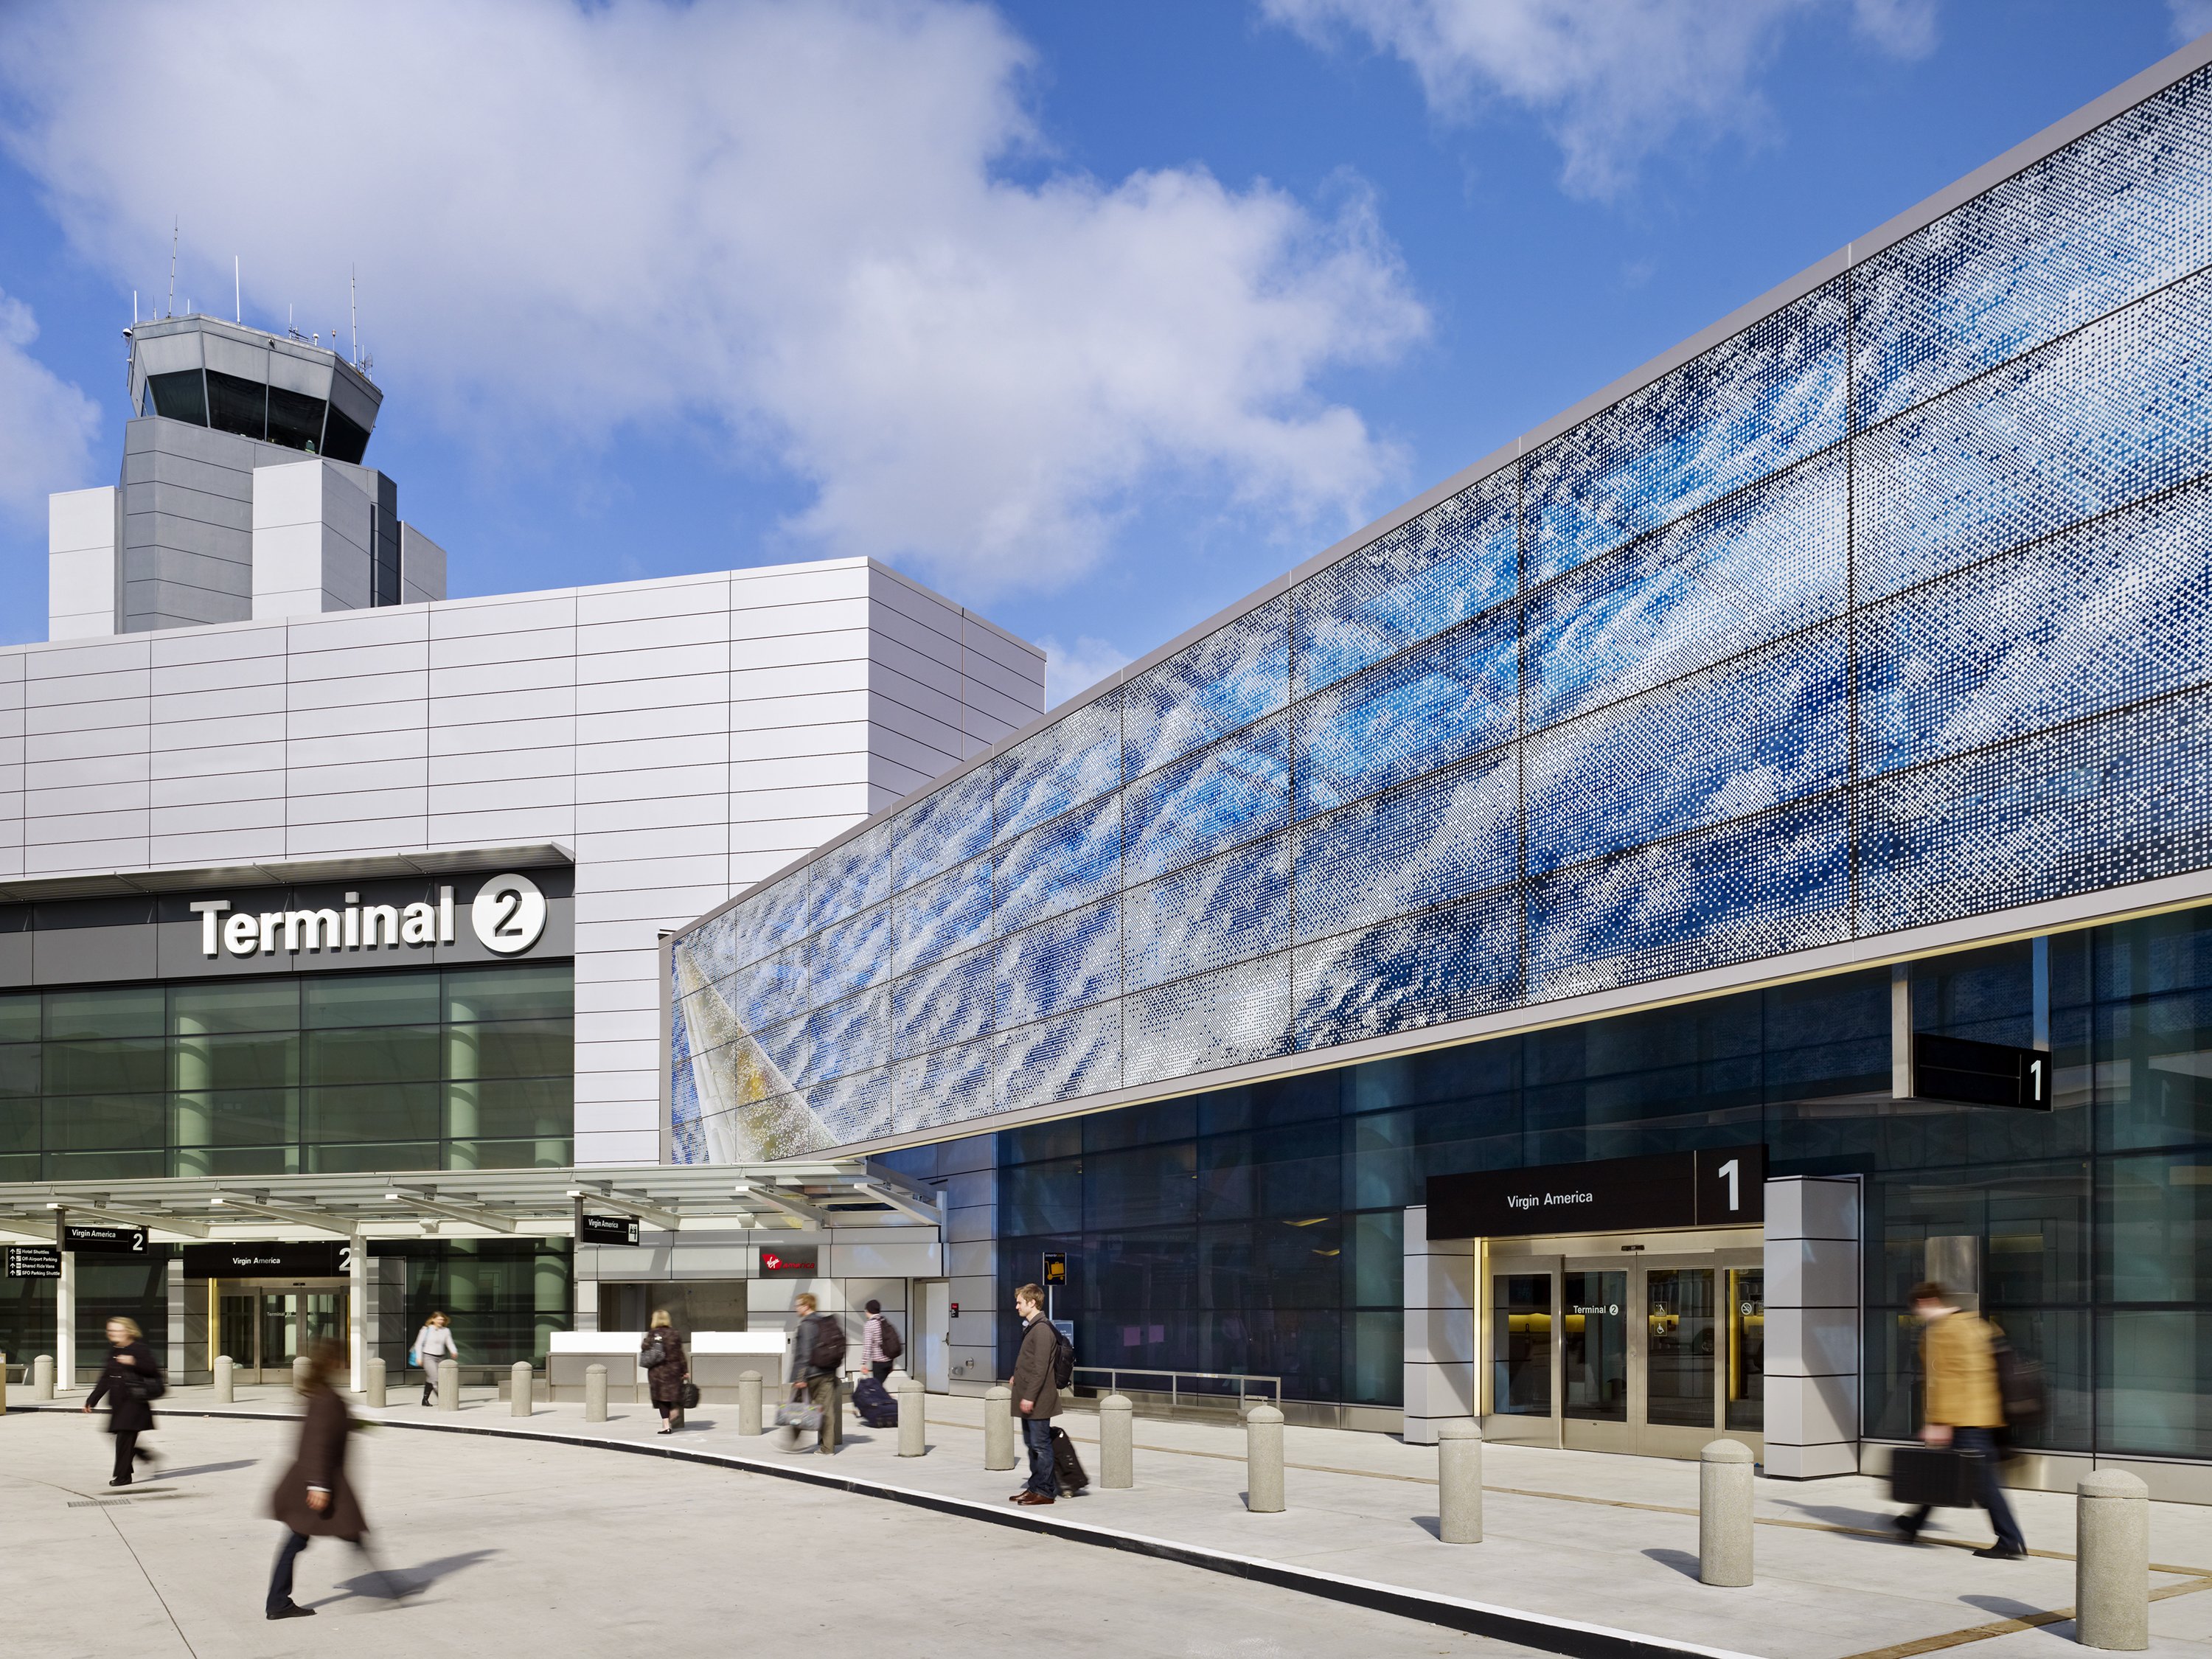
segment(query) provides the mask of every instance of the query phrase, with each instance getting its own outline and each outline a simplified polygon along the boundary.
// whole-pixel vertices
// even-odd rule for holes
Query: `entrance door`
[[[920,1311],[912,1335],[920,1350],[919,1369],[925,1390],[933,1393],[948,1393],[950,1378],[949,1341],[951,1310],[949,1281],[926,1281],[919,1286],[921,1295]]]
[[[1757,1451],[1763,1430],[1763,1267],[1755,1252],[1724,1251],[1694,1255],[1525,1259],[1492,1273],[1491,1410],[1499,1438],[1522,1438],[1549,1427],[1551,1443],[1571,1448],[1692,1458],[1722,1431],[1749,1440]]]
[[[219,1341],[216,1352],[233,1359],[238,1381],[265,1383],[289,1382],[295,1358],[309,1351],[317,1340],[326,1337],[343,1344],[347,1340],[349,1291],[343,1289],[265,1289],[225,1286],[219,1294]]]

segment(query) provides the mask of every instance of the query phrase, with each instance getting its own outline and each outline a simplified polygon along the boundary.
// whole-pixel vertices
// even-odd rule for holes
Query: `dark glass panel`
[[[147,382],[151,413],[204,427],[208,422],[206,392],[200,370],[192,369],[149,376]]]
[[[173,1040],[176,1058],[174,1086],[185,1091],[283,1088],[298,1082],[298,1036],[291,1031],[181,1036]]]
[[[0,1047],[0,1099],[35,1099],[41,1089],[41,1051],[37,1044],[11,1044]]]
[[[304,1037],[303,1080],[314,1085],[435,1080],[441,1076],[441,1027],[428,1025],[368,1027],[309,1031]]]
[[[568,1137],[572,1132],[574,1121],[573,1078],[563,1076],[513,1081],[494,1081],[447,1085],[449,1133],[501,1139]]]
[[[1186,1097],[1158,1103],[1092,1115],[1081,1119],[1085,1152],[1103,1152],[1158,1142],[1188,1139],[1195,1132],[1195,1110],[1192,1099]]]
[[[2212,1374],[2212,1310],[2115,1310],[2100,1319],[2100,1374],[2099,1452],[2191,1458],[2212,1457],[2212,1395],[2203,1380]]]
[[[41,1035],[41,1000],[38,993],[33,992],[0,996],[0,1042],[35,1042]]]
[[[1000,1138],[1000,1161],[1009,1164],[1031,1163],[1075,1156],[1081,1152],[1083,1127],[1079,1121],[1068,1119],[1006,1131]]]
[[[51,992],[45,995],[45,1035],[49,1038],[75,1038],[159,1036],[165,1030],[165,1000],[162,988],[157,985]]]
[[[310,1145],[307,1154],[311,1173],[336,1173],[428,1170],[442,1167],[440,1144],[434,1141],[359,1145],[339,1144]]]
[[[1255,1277],[1249,1305],[1278,1308],[1338,1308],[1342,1299],[1344,1230],[1341,1217],[1331,1216],[1264,1219],[1251,1223]]]
[[[1352,1351],[1347,1361],[1346,1386],[1350,1401],[1359,1403],[1389,1407],[1402,1405],[1404,1367],[1404,1318],[1401,1311],[1364,1311],[1346,1316],[1346,1332]]]
[[[1632,1311],[1627,1304],[1627,1273],[1624,1271],[1565,1273],[1563,1282],[1562,1354],[1563,1411],[1566,1417],[1583,1420],[1626,1422],[1626,1357],[1628,1321]]]
[[[1724,1381],[1726,1430],[1764,1431],[1764,1352],[1765,1326],[1763,1268],[1727,1268],[1723,1321],[1726,1332],[1728,1370]]]
[[[168,1085],[166,1045],[159,1037],[80,1042],[50,1042],[43,1046],[45,1086],[49,1096],[62,1096],[102,1092],[150,1092],[163,1090]]]
[[[164,1150],[156,1149],[140,1151],[106,1150],[66,1152],[49,1151],[43,1160],[46,1178],[54,1180],[155,1179],[169,1174],[169,1156]]]
[[[36,1100],[0,1100],[0,1154],[35,1152],[40,1146],[40,1109]]]
[[[1082,1162],[1084,1214],[1108,1225],[1144,1227],[1194,1220],[1196,1210],[1195,1147],[1188,1143],[1086,1156]]]
[[[314,1088],[304,1091],[305,1138],[311,1145],[384,1140],[435,1139],[441,1133],[441,1090],[433,1083],[347,1088]],[[334,1166],[319,1162],[316,1167],[325,1170]]]
[[[1714,1270],[1710,1268],[1652,1269],[1647,1276],[1650,1307],[1646,1372],[1647,1419],[1650,1423],[1711,1429],[1716,1426],[1716,1364],[1717,1340]]]
[[[267,441],[312,453],[319,453],[322,437],[325,404],[322,400],[272,386],[268,388]]]
[[[1345,1279],[1346,1303],[1361,1307],[1401,1310],[1404,1303],[1404,1231],[1401,1209],[1358,1215],[1350,1218],[1350,1258]]]
[[[1547,1273],[1499,1273],[1492,1277],[1492,1407],[1498,1413],[1549,1416],[1552,1409],[1552,1277]]]
[[[104,1093],[47,1103],[45,1111],[45,1144],[49,1152],[103,1150],[125,1151],[151,1151],[157,1160],[166,1161],[161,1150],[167,1145],[167,1099],[161,1094],[128,1095]]]
[[[572,1021],[563,1018],[449,1027],[447,1035],[448,1076],[459,1080],[472,1078],[516,1078],[566,1074],[573,1071],[574,1042]]]
[[[564,964],[556,969],[506,967],[447,970],[443,976],[445,1017],[450,1022],[520,1019],[565,1019],[574,1016],[573,972]]]
[[[1079,1231],[1083,1221],[1083,1179],[1080,1161],[1070,1159],[1047,1164],[1018,1166],[1003,1173],[1004,1230],[1007,1234],[1060,1233]]]
[[[169,1029],[180,1034],[214,1032],[290,1031],[300,1024],[300,993],[298,982],[290,979],[176,985],[169,989]]]
[[[434,971],[305,978],[302,1024],[310,1028],[401,1025],[439,1021],[441,1015],[440,981]]]
[[[267,385],[210,370],[206,373],[210,408],[210,425],[217,429],[258,440],[265,436],[267,423]]]
[[[468,1143],[469,1157],[465,1165],[456,1158],[452,1166],[482,1169],[556,1168],[568,1164],[572,1159],[572,1142],[563,1136],[508,1141],[479,1141]]]
[[[288,1145],[258,1148],[224,1148],[213,1150],[201,1155],[206,1175],[218,1176],[288,1174],[299,1173],[299,1154],[296,1146]]]
[[[290,1088],[184,1092],[175,1097],[176,1144],[181,1146],[254,1146],[295,1140],[299,1131],[296,1094]]]
[[[331,459],[357,464],[362,463],[369,433],[332,405],[328,411],[323,453]]]

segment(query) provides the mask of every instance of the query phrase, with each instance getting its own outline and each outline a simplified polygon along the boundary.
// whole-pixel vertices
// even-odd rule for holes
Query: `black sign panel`
[[[1913,1037],[1914,1097],[1972,1104],[2047,1110],[2051,1109],[2051,1055],[2045,1051],[1916,1032]]]
[[[274,1278],[320,1278],[345,1276],[350,1270],[350,1246],[340,1241],[299,1243],[253,1243],[187,1244],[183,1249],[184,1276],[191,1279]]]
[[[1050,1252],[1042,1254],[1042,1276],[1045,1285],[1058,1285],[1066,1284],[1066,1256],[1064,1252]]]
[[[64,1248],[82,1254],[145,1254],[148,1249],[148,1231],[142,1227],[108,1224],[67,1223],[64,1227]]]
[[[640,1243],[639,1221],[634,1217],[586,1214],[580,1217],[580,1243],[635,1246]]]
[[[6,1246],[6,1269],[8,1276],[13,1278],[60,1278],[62,1269],[61,1253],[58,1247],[43,1245],[19,1246]]]
[[[1765,1147],[1754,1145],[1516,1170],[1486,1171],[1430,1177],[1426,1186],[1427,1238],[1437,1240],[1715,1226],[1764,1222]]]

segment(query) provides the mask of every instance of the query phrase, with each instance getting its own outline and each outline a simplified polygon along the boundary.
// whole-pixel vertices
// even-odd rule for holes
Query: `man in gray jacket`
[[[842,1330],[835,1316],[821,1314],[815,1296],[802,1292],[794,1300],[800,1318],[793,1339],[791,1382],[801,1388],[821,1414],[817,1450],[820,1455],[834,1455],[839,1449],[842,1406],[839,1375],[847,1346]]]
[[[1051,1419],[1059,1413],[1060,1401],[1055,1379],[1058,1333],[1043,1316],[1044,1292],[1037,1285],[1027,1283],[1015,1291],[1016,1308],[1024,1322],[1023,1335],[1011,1385],[1014,1408],[1020,1422],[1030,1466],[1027,1485],[1010,1500],[1023,1506],[1054,1504],[1056,1488]]]

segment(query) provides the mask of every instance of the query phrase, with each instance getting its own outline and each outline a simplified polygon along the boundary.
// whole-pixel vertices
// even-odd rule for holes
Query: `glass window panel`
[[[374,1086],[310,1088],[303,1091],[304,1137],[311,1145],[346,1142],[436,1140],[441,1132],[441,1090],[434,1082],[415,1084],[385,1084]],[[319,1161],[318,1169],[334,1167]]]
[[[1547,580],[1842,439],[1847,422],[1846,307],[1840,278],[1798,300],[1625,398],[1536,452],[1526,465],[1523,510],[1529,580]]]
[[[2100,1452],[2194,1458],[2212,1457],[2212,1396],[2203,1380],[2212,1374],[2212,1310],[2116,1310],[2100,1320]]]
[[[1579,1420],[1622,1422],[1627,1421],[1627,1332],[1632,1311],[1629,1306],[1626,1271],[1589,1272],[1571,1272],[1564,1274],[1561,1345],[1564,1416]]]
[[[41,1000],[38,993],[24,993],[0,997],[0,1042],[36,1041],[41,1035]]]
[[[320,452],[325,407],[325,401],[272,386],[268,390],[268,441],[313,453]]]
[[[1650,1270],[1647,1275],[1649,1332],[1646,1364],[1646,1419],[1654,1424],[1711,1428],[1716,1425],[1717,1310],[1712,1268]]]
[[[566,1136],[547,1139],[505,1141],[477,1141],[467,1144],[468,1165],[463,1166],[456,1158],[454,1167],[472,1167],[477,1169],[560,1168],[571,1163],[572,1143]]]
[[[198,368],[148,376],[147,385],[151,407],[148,412],[164,417],[204,426],[208,423],[206,391],[201,371]]]
[[[305,1036],[302,1079],[312,1085],[434,1081],[443,1075],[440,1026],[387,1026],[312,1031]]]
[[[1002,939],[997,945],[995,1024],[1009,1028],[1120,994],[1122,987],[1122,924],[1121,899],[1115,897]]]
[[[210,370],[205,374],[210,407],[210,425],[215,428],[262,441],[265,435],[267,419],[266,384]]]
[[[48,1095],[72,1095],[100,1092],[152,1092],[168,1087],[166,1047],[159,1037],[84,1042],[50,1042],[43,1046],[45,1086]]]
[[[46,993],[45,1035],[50,1038],[78,1038],[158,1036],[165,1030],[163,989],[159,986],[134,986],[91,990],[56,991]]]
[[[574,1063],[574,1024],[566,1018],[529,1021],[512,1021],[447,1029],[447,1075],[453,1079],[552,1077],[572,1073]]]
[[[73,1152],[47,1151],[43,1159],[46,1178],[55,1180],[139,1179],[163,1177],[170,1173],[171,1160],[167,1152],[157,1148],[143,1151],[106,1150]],[[80,1297],[87,1294],[85,1288],[80,1285]]]
[[[1245,616],[1125,682],[1123,689],[1124,776],[1138,777],[1187,751],[1285,706],[1288,697],[1290,600],[1286,595],[1257,607]]]
[[[420,1170],[430,1170],[445,1167],[440,1144],[433,1140],[403,1143],[355,1144],[331,1142],[310,1144],[305,1154],[310,1172],[320,1174]]]
[[[512,967],[447,970],[441,979],[448,1021],[527,1019],[549,1020],[570,1018],[574,1012],[574,975],[566,964],[554,970]]]
[[[1131,889],[1126,897],[1127,984],[1133,989],[1153,986],[1173,976],[1270,953],[1290,944],[1291,893],[1290,836],[1279,836],[1186,868],[1158,882]]]
[[[289,1031],[183,1036],[173,1040],[175,1088],[191,1091],[289,1087],[299,1080],[298,1035]]]
[[[562,1076],[525,1079],[457,1082],[447,1085],[448,1133],[456,1137],[547,1139],[568,1137],[574,1129],[574,1079]]]
[[[1117,1226],[1140,1227],[1190,1222],[1196,1211],[1195,1146],[1184,1142],[1115,1152],[1086,1154],[1081,1163],[1085,1213],[1112,1219]]]
[[[1001,935],[1107,896],[1121,886],[1121,799],[1118,794],[1067,814],[1006,844],[994,857],[994,926]]]
[[[1223,848],[1286,827],[1290,820],[1290,742],[1287,721],[1279,719],[1266,722],[1133,785],[1126,793],[1125,848],[1130,880],[1158,876]]]
[[[0,1101],[0,1153],[36,1152],[40,1146],[40,1107],[35,1100]]]
[[[1109,693],[1021,742],[994,762],[993,837],[1000,842],[1114,788],[1121,781],[1121,726],[1119,694]]]
[[[828,1133],[830,1145],[871,1139],[890,1132],[893,1120],[891,1073],[886,1066],[808,1085],[805,1092],[808,1108]]]
[[[1299,696],[1333,683],[1419,641],[1449,629],[1514,593],[1518,580],[1518,471],[1510,465],[1416,517],[1402,526],[1314,575],[1294,593]]]
[[[1498,1273],[1492,1277],[1492,1411],[1498,1414],[1550,1416],[1553,1399],[1552,1357],[1553,1331],[1551,1273]]]
[[[1334,1215],[1267,1218],[1251,1223],[1255,1265],[1261,1281],[1254,1305],[1285,1309],[1336,1309],[1340,1306],[1343,1249],[1343,1218]]]
[[[177,1174],[200,1174],[220,1177],[264,1175],[293,1174],[299,1172],[300,1156],[296,1145],[255,1148],[222,1148],[195,1154],[191,1169],[184,1168],[181,1157]]]
[[[49,1152],[100,1149],[159,1151],[167,1146],[168,1109],[167,1097],[159,1094],[136,1095],[104,1094],[49,1101],[45,1107],[45,1146]]]
[[[1475,761],[1300,825],[1295,831],[1296,933],[1300,943],[1471,896],[1516,878],[1521,871],[1520,757],[1510,751]]]
[[[355,975],[303,976],[303,1024],[312,1028],[353,1026],[402,1025],[439,1021],[441,1013],[439,975],[433,971]]]
[[[266,980],[213,982],[172,986],[168,991],[170,1030],[184,1034],[292,1030],[300,1024],[300,990],[295,980]]]
[[[42,1051],[36,1043],[20,1043],[0,1046],[0,1099],[36,1098],[42,1091]]]
[[[1724,1430],[1764,1431],[1764,1343],[1765,1329],[1763,1268],[1729,1268],[1725,1272],[1726,1285],[1724,1314],[1727,1348]]]
[[[198,1091],[175,1096],[173,1106],[174,1138],[179,1146],[255,1146],[295,1140],[300,1133],[296,1093],[290,1089]]]
[[[2198,1152],[2109,1159],[2103,1166],[2101,1198],[2110,1247],[2101,1253],[2099,1301],[2212,1303],[2212,1154]]]
[[[369,432],[334,406],[328,410],[323,453],[332,459],[357,465],[362,462]]]
[[[1404,1315],[1399,1309],[1388,1311],[1363,1311],[1347,1317],[1346,1325],[1355,1346],[1346,1381],[1350,1399],[1355,1402],[1382,1406],[1402,1405],[1404,1366]]]
[[[1518,730],[1520,637],[1517,612],[1508,610],[1372,670],[1310,699],[1297,709],[1297,815],[1306,817],[1510,739]]]

